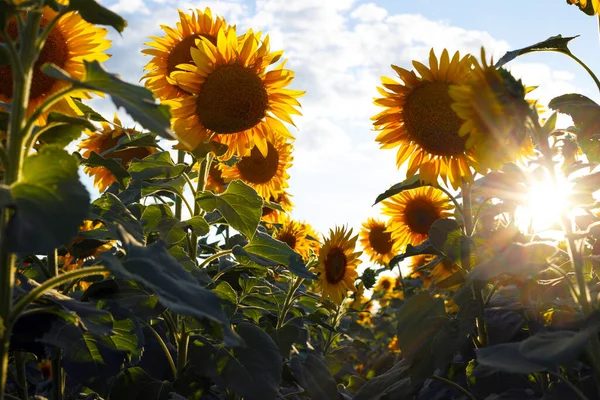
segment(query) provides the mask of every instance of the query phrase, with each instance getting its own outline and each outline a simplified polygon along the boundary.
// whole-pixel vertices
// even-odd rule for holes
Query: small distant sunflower
[[[266,199],[264,200],[280,205],[284,212],[267,207],[263,207],[261,219],[265,222],[269,223],[279,223],[284,215],[288,212],[292,211],[294,206],[290,199],[291,195],[285,190],[275,196],[271,196],[268,200]]]
[[[518,82],[506,69],[494,67],[493,61],[487,64],[483,47],[481,53],[481,64],[472,56],[474,68],[468,82],[451,86],[449,92],[454,102],[451,107],[464,122],[460,128],[459,134],[467,139],[467,147],[473,146],[473,152],[475,161],[473,165],[477,171],[485,175],[490,169],[495,170],[500,169],[504,164],[533,154],[533,142],[527,132],[526,124],[532,112],[530,103],[524,98],[528,91],[519,79]]]
[[[276,228],[273,234],[273,237],[285,243],[302,256],[306,260],[309,258],[311,250],[317,254],[321,244],[317,240],[317,236],[310,225],[306,223],[292,220],[286,213],[279,222],[281,224],[281,228]]]
[[[152,48],[142,49],[143,54],[154,56],[144,69],[149,72],[141,79],[145,79],[145,86],[150,89],[160,100],[171,99],[190,94],[167,80],[172,72],[179,70],[177,66],[181,64],[192,64],[193,60],[190,51],[191,47],[196,47],[195,43],[196,39],[203,37],[210,41],[215,46],[217,42],[217,35],[221,27],[227,31],[229,27],[223,18],[219,17],[213,18],[211,11],[208,7],[204,12],[198,9],[188,14],[178,10],[180,20],[174,28],[162,24],[161,28],[167,33],[162,37],[151,37],[154,41],[145,44]]]
[[[75,79],[83,79],[85,72],[84,61],[97,61],[102,62],[108,59],[109,55],[103,52],[110,47],[110,41],[105,39],[108,31],[87,22],[77,13],[69,12],[59,18],[51,30],[34,66],[29,102],[27,112],[28,116],[49,97],[70,85],[67,81],[54,79],[41,72],[40,67],[45,63],[52,63],[64,70]],[[70,115],[74,115],[79,112],[72,98],[90,98],[89,92],[82,90],[78,90],[64,97],[36,121],[40,126],[46,123],[47,114],[51,111],[59,112]],[[0,66],[0,102],[11,103],[13,94],[13,77],[10,65]],[[44,7],[40,24],[43,28],[59,14],[49,7]],[[10,37],[14,39],[18,37],[18,25],[16,19],[12,18],[8,23],[7,30]]]
[[[366,254],[370,256],[370,261],[374,261],[383,265],[387,265],[393,257],[399,253],[401,247],[398,241],[392,240],[392,234],[389,229],[389,225],[385,222],[370,217],[362,226],[360,233],[360,242]]]
[[[330,298],[333,303],[341,304],[348,291],[357,291],[354,282],[358,277],[356,270],[361,261],[359,257],[363,252],[354,252],[358,235],[352,237],[352,229],[347,230],[347,227],[336,227],[335,231],[331,229],[329,237],[325,239],[323,244],[319,251],[319,263],[315,270],[318,275],[318,286],[322,291],[322,298]]]
[[[393,291],[395,287],[395,280],[393,277],[389,276],[381,276],[378,280],[378,281],[374,289],[375,292],[379,292],[383,294],[385,294],[389,293]]]
[[[120,140],[128,135],[136,135],[138,132],[133,129],[122,129],[120,121],[116,114],[113,119],[115,126],[106,122],[102,122],[102,131],[90,133],[88,138],[80,142],[78,150],[82,151],[82,156],[88,158],[93,151],[105,158],[119,159],[122,166],[127,169],[133,158],[142,159],[159,151],[154,147],[135,147],[127,148],[116,151],[108,151],[117,145]],[[104,167],[85,167],[84,170],[87,174],[94,177],[94,184],[102,192],[113,183],[117,180],[112,173]]]
[[[267,142],[268,151],[265,156],[257,147],[252,149],[249,155],[243,157],[235,164],[231,167],[223,166],[222,177],[230,181],[240,179],[255,189],[259,195],[266,199],[274,197],[288,187],[287,181],[289,177],[287,170],[292,164],[292,145],[283,138],[272,135],[268,135],[271,136]]]
[[[421,179],[429,183],[436,183],[439,177],[448,182],[456,189],[461,185],[463,180],[473,182],[473,176],[469,164],[472,157],[467,144],[467,138],[458,134],[462,122],[451,107],[452,102],[448,90],[451,85],[464,83],[469,75],[471,61],[469,55],[461,58],[457,51],[450,60],[447,49],[443,51],[439,61],[431,49],[429,60],[429,68],[416,61],[412,62],[420,77],[413,72],[391,65],[403,82],[399,83],[387,77],[382,77],[383,88],[377,89],[384,97],[375,100],[374,104],[387,108],[372,118],[375,128],[380,131],[376,139],[383,149],[398,147],[396,162],[399,168],[408,160],[407,178],[419,172]]]
[[[427,239],[429,230],[434,221],[451,216],[453,209],[448,197],[445,193],[438,189],[433,187],[422,187],[402,192],[388,199],[383,201],[383,207],[382,212],[390,217],[389,224],[393,239],[399,242],[401,247],[408,244],[417,245]]]
[[[388,350],[390,351],[397,352],[401,352],[398,341],[398,336],[396,335],[394,335],[392,339],[388,345]]]
[[[231,180],[224,178],[222,172],[224,165],[216,160],[214,160],[211,164],[207,178],[206,185],[206,189],[211,191],[215,193],[222,193],[225,191],[226,187]],[[191,171],[199,171],[199,163],[195,163]]]
[[[197,48],[192,47],[190,51],[194,63],[178,66],[184,71],[173,71],[167,82],[177,85],[192,95],[165,102],[170,105],[174,121],[174,130],[181,146],[191,151],[209,138],[230,147],[222,159],[229,159],[232,155],[246,156],[255,145],[264,156],[268,153],[267,137],[271,134],[293,140],[293,137],[281,121],[294,125],[290,115],[301,115],[297,108],[301,105],[296,99],[305,93],[297,90],[284,89],[292,80],[294,76],[292,71],[283,68],[284,62],[268,72],[267,69],[281,58],[282,52],[270,52],[269,39],[267,35],[262,41],[260,36],[250,31],[238,41],[234,27],[227,31],[223,27],[218,31],[216,45],[202,36],[195,41]]]

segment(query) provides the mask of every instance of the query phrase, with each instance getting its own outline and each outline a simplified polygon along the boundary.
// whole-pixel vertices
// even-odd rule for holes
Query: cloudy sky
[[[563,0],[493,1],[451,0],[383,0],[373,1],[351,0],[245,0],[213,1],[143,0],[104,0],[103,3],[127,19],[129,25],[121,37],[113,31],[109,36],[113,40],[112,57],[105,65],[109,71],[118,73],[131,82],[138,82],[149,59],[140,53],[149,35],[163,36],[160,24],[173,25],[177,20],[177,8],[184,10],[209,7],[242,30],[250,28],[270,34],[272,49],[283,49],[288,60],[286,67],[297,72],[291,88],[308,92],[301,100],[303,116],[295,119],[298,129],[292,131],[296,137],[293,167],[288,171],[291,177],[289,190],[296,206],[292,216],[309,222],[319,231],[324,232],[338,224],[346,224],[358,230],[367,217],[379,215],[379,207],[371,207],[375,197],[391,185],[405,178],[395,165],[395,150],[379,150],[369,118],[379,111],[372,103],[381,75],[394,77],[390,63],[411,69],[411,60],[425,61],[431,47],[439,54],[442,49],[478,54],[482,45],[496,59],[509,50],[526,46],[558,34],[565,36],[582,35],[572,42],[571,49],[594,70],[600,71],[600,42],[596,20],[583,14]],[[534,93],[543,103],[560,94],[578,92],[599,100],[593,81],[573,61],[557,54],[541,53],[520,58],[507,67],[528,86],[540,86]],[[95,100],[92,105],[107,116],[111,116],[114,110],[107,100]],[[123,122],[132,121],[123,115]]]

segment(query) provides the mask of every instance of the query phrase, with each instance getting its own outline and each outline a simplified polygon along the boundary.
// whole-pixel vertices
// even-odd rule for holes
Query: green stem
[[[195,199],[196,195],[206,190],[207,179],[213,159],[212,153],[208,153],[205,158],[199,165],[198,180],[197,184],[196,193],[194,196],[194,208],[192,216],[202,215],[201,214],[202,211],[198,203]],[[192,232],[191,235],[191,243],[190,256],[196,263],[197,259],[197,254],[198,236]]]
[[[192,193],[194,199],[196,195],[196,189],[192,181],[189,177],[187,173],[183,172],[182,175],[186,181],[189,187]]]
[[[398,272],[400,281],[402,285],[403,297],[404,301],[407,301],[407,298],[406,289],[402,273],[400,263],[398,263]]]
[[[444,378],[440,376],[433,375],[429,377],[430,379],[437,380],[451,386],[465,395],[470,399],[473,400],[477,400],[475,396],[473,395],[466,389],[454,382],[448,379]]]
[[[436,186],[436,188],[440,190],[446,194],[450,199],[453,203],[456,209],[457,209],[463,220],[465,219],[463,209],[456,199],[455,196],[442,186]]]
[[[182,196],[176,196],[175,201],[175,217],[179,220],[181,221],[182,215]],[[180,164],[184,162],[185,158],[185,152],[182,150],[178,150],[177,155],[177,163]]]
[[[143,322],[145,326],[147,326],[158,342],[166,357],[170,367],[173,375],[173,379],[176,379],[177,375],[177,369],[174,362],[170,352],[168,348],[162,338],[150,324]]]
[[[303,283],[304,279],[300,277],[298,277],[294,280],[293,276],[290,285],[289,290],[283,304],[276,326],[277,330],[281,328],[285,323],[285,318],[293,302],[294,295],[296,291],[300,286]]]
[[[600,81],[593,72],[586,64],[573,54],[569,52],[565,53],[570,57],[586,70],[590,76],[591,76],[595,83],[599,91],[600,89]]]
[[[178,343],[179,341],[179,335],[176,323],[175,322],[169,311],[164,311],[163,314],[164,319],[169,329],[171,335],[171,339],[173,343]]]
[[[568,378],[565,377],[560,374],[550,371],[548,373],[553,376],[564,382],[576,395],[580,400],[589,400],[585,394],[571,382],[570,382]]]
[[[182,326],[179,343],[178,343],[177,366],[177,377],[181,377],[181,375],[187,363],[187,353],[189,342],[189,334],[186,330],[184,321],[182,321]]]
[[[41,296],[47,291],[64,283],[80,278],[100,274],[109,271],[105,266],[96,266],[94,267],[88,267],[72,271],[66,273],[52,278],[35,288],[17,302],[7,318],[8,325],[12,325],[19,316],[22,311],[30,304]]]
[[[52,386],[53,400],[63,400],[63,393],[64,383],[62,369],[62,350],[59,348],[54,348],[52,351],[51,367],[52,369]]]
[[[214,254],[206,258],[199,266],[200,269],[202,269],[209,265],[212,261],[217,259],[221,257],[232,253],[232,249],[227,249],[229,250],[224,250],[220,252]],[[225,272],[222,272],[218,274],[213,278],[213,281],[215,281]]]
[[[325,345],[323,349],[323,355],[327,354],[336,336],[334,336],[332,331],[328,329],[327,332],[327,337]],[[331,326],[335,329],[337,328],[338,320],[339,315],[342,307],[342,305],[341,304],[336,307],[335,313],[332,320]]]
[[[17,380],[19,388],[21,399],[28,400],[28,388],[26,376],[26,353],[18,350],[15,354],[15,364],[17,376]]]

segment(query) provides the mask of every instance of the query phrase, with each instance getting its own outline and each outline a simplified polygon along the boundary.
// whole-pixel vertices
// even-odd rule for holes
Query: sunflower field
[[[0,0],[0,400],[50,399],[163,400],[210,400],[545,399],[600,399],[600,197],[600,105],[582,94],[566,93],[542,105],[535,99],[535,88],[511,75],[510,61],[533,52],[555,52],[579,64],[600,89],[600,80],[568,47],[573,38],[558,35],[493,59],[487,55],[431,50],[427,63],[395,66],[381,80],[370,134],[383,150],[394,150],[402,180],[372,195],[382,214],[368,219],[360,227],[336,226],[319,233],[307,222],[292,218],[293,196],[288,192],[294,145],[303,91],[293,89],[294,71],[287,69],[283,51],[272,48],[268,33],[241,29],[208,9],[179,10],[179,19],[161,27],[165,35],[149,38],[142,51],[148,61],[136,85],[105,69],[111,43],[106,37],[110,29],[126,35],[126,20],[94,0]],[[519,211],[530,202],[532,187],[550,186],[551,194],[532,205],[541,208],[550,197],[563,200],[542,229]],[[566,12],[582,12],[599,19],[599,0],[567,0]],[[119,112],[108,119],[89,105],[89,99],[100,97],[113,102]],[[82,178],[87,174],[101,195],[92,198]],[[573,120],[567,129],[557,126],[558,115]],[[124,114],[137,122],[136,127],[123,126]]]

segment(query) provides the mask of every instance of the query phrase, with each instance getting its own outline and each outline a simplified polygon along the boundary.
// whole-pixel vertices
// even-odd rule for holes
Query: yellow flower
[[[322,298],[330,298],[333,303],[341,304],[348,291],[357,291],[354,282],[358,277],[356,268],[360,263],[359,257],[363,252],[354,252],[358,235],[352,237],[352,229],[347,230],[347,227],[336,227],[335,231],[331,229],[329,237],[325,239],[323,244],[319,251],[319,263],[315,271],[318,275],[318,286],[322,292]]]
[[[50,77],[41,72],[40,67],[45,63],[52,63],[64,70],[75,79],[82,79],[85,73],[84,61],[97,61],[102,62],[110,58],[104,51],[110,47],[110,41],[104,38],[107,33],[106,29],[97,27],[83,20],[80,15],[74,12],[69,12],[59,18],[51,30],[34,66],[27,115],[31,115],[48,97],[60,91],[70,85],[70,83]],[[45,124],[49,111],[55,111],[70,115],[81,113],[71,98],[90,98],[89,92],[82,90],[78,90],[64,97],[54,105],[35,122],[39,125]],[[0,66],[0,102],[11,103],[13,94],[13,77],[10,65]],[[49,7],[44,7],[42,14],[41,27],[46,27],[58,14]],[[7,28],[9,36],[14,39],[18,36],[17,20],[14,18],[9,21]]]
[[[528,118],[532,113],[531,107],[525,96],[530,89],[526,89],[521,82],[516,80],[509,72],[502,68],[495,68],[492,60],[488,66],[485,57],[485,53],[482,47],[481,54],[482,64],[473,57],[473,70],[467,83],[451,86],[449,92],[454,101],[452,108],[460,118],[464,120],[459,132],[461,136],[467,137],[467,147],[473,146],[473,153],[476,161],[472,164],[476,171],[485,174],[491,169],[500,169],[504,163],[511,162],[534,153],[532,139],[527,135],[526,124]]]
[[[469,165],[472,156],[466,145],[467,139],[458,134],[462,122],[451,107],[452,102],[448,90],[451,85],[465,82],[469,74],[471,63],[469,56],[461,58],[457,51],[450,61],[447,49],[443,51],[439,62],[432,49],[429,60],[429,68],[415,60],[413,64],[420,77],[414,72],[391,65],[403,82],[399,83],[387,77],[382,77],[383,88],[377,90],[385,97],[376,99],[374,104],[387,108],[372,118],[375,128],[381,131],[376,139],[383,149],[398,147],[396,161],[399,168],[408,160],[407,178],[419,172],[420,178],[428,183],[436,183],[439,177],[457,189],[465,179],[468,183],[473,181],[473,175]]]
[[[174,121],[174,130],[180,143],[179,147],[192,150],[205,141],[210,139],[226,145],[230,148],[222,159],[229,159],[232,155],[246,156],[255,145],[264,156],[268,153],[267,139],[270,134],[293,140],[292,136],[282,121],[293,124],[290,114],[302,115],[297,109],[300,105],[296,98],[305,93],[300,91],[284,89],[292,80],[294,76],[293,72],[283,68],[285,62],[270,70],[266,70],[281,58],[282,52],[270,52],[269,37],[261,39],[259,34],[253,34],[251,30],[239,41],[234,28],[226,30],[222,28],[218,31],[216,45],[202,36],[195,41],[197,48],[192,47],[190,51],[194,63],[178,66],[184,71],[174,71],[168,79],[168,83],[175,84],[192,95],[165,102],[170,105]]]
[[[399,352],[401,351],[399,347],[397,335],[394,335],[388,346],[388,350],[391,351],[395,352]]]
[[[294,206],[290,199],[291,195],[285,190],[275,196],[271,196],[268,200],[269,202],[274,203],[280,205],[284,212],[267,207],[263,207],[261,219],[268,223],[279,223],[286,212],[291,212]]]
[[[222,171],[224,164],[218,162],[218,160],[214,160],[211,164],[207,178],[206,187],[207,190],[211,190],[215,193],[223,193],[230,180],[223,177]],[[200,163],[195,163],[191,171],[198,172]]]
[[[588,3],[588,0],[568,0],[570,4],[574,4],[580,6],[578,7],[589,15],[593,15],[597,14],[600,10],[600,0],[590,0]]]
[[[293,221],[286,213],[279,222],[282,227],[274,229],[273,237],[285,243],[302,256],[306,260],[309,258],[311,249],[314,253],[318,253],[320,245],[317,239],[317,236],[310,225],[304,222]]]
[[[243,157],[235,164],[231,167],[223,166],[222,177],[230,181],[240,179],[255,189],[259,195],[266,199],[274,198],[288,186],[287,180],[290,178],[286,170],[291,167],[293,158],[291,154],[293,149],[292,145],[282,138],[270,134],[267,143],[268,151],[265,156],[257,147],[253,148],[249,155]]]
[[[74,246],[75,246],[85,240],[85,236],[79,236],[72,240],[67,250],[67,252],[63,257],[63,269],[69,271],[81,268],[86,260],[88,259],[97,257],[100,253],[110,250],[116,242],[115,240],[100,242],[102,241],[97,241],[97,246],[86,250],[82,252],[81,250],[74,250]],[[104,223],[90,220],[85,220],[79,228],[79,232],[83,232],[95,230],[102,227]]]
[[[120,164],[127,169],[133,158],[142,159],[159,151],[154,147],[135,147],[127,148],[116,151],[107,152],[116,146],[121,139],[129,135],[134,135],[138,132],[132,129],[121,129],[121,122],[115,113],[114,120],[115,127],[106,122],[102,122],[102,131],[96,132],[86,132],[90,137],[82,141],[78,145],[83,157],[88,158],[93,151],[106,158],[120,159]],[[84,170],[87,174],[94,177],[94,184],[102,192],[113,183],[117,180],[112,173],[104,167],[85,167]]]
[[[382,296],[393,291],[395,286],[395,280],[393,277],[387,276],[381,276],[378,280],[378,281],[374,289],[375,292],[381,292]]]
[[[382,212],[386,215],[390,216],[389,225],[392,232],[392,238],[400,243],[400,247],[408,244],[417,245],[427,239],[429,230],[434,221],[451,216],[453,208],[446,194],[439,189],[432,187],[421,187],[402,192],[388,199],[383,201],[383,207]]]
[[[366,254],[370,256],[370,260],[379,263],[383,265],[387,265],[393,257],[399,253],[401,247],[399,242],[392,239],[392,234],[387,223],[370,217],[362,226],[360,233],[360,242]]]
[[[141,79],[145,79],[145,86],[149,89],[160,99],[172,99],[190,94],[176,85],[168,82],[168,78],[172,72],[179,70],[177,66],[181,64],[189,64],[193,63],[190,50],[195,44],[196,39],[203,37],[210,41],[213,45],[216,45],[218,32],[222,27],[226,31],[230,28],[222,17],[213,18],[211,10],[207,7],[204,12],[198,9],[187,15],[178,9],[180,20],[174,27],[164,25],[160,27],[167,33],[162,37],[151,37],[154,41],[145,44],[152,48],[141,50],[143,54],[154,56],[144,69],[149,72]]]

